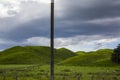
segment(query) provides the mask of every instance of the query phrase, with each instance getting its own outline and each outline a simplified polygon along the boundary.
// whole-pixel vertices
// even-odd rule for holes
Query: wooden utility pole
[[[50,67],[50,80],[54,80],[54,0],[51,0],[51,30],[50,34],[51,40],[50,39],[51,52],[50,50],[51,54]]]

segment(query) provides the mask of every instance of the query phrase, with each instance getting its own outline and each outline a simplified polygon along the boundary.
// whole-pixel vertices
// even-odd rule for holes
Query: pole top
[[[51,3],[54,3],[54,0],[51,0]]]

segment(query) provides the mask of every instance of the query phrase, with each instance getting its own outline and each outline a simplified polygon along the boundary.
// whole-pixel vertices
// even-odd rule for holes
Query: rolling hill
[[[23,46],[16,46],[5,50],[1,52],[0,53],[0,64],[42,64],[40,65],[45,64],[49,64],[50,62],[50,48],[45,46],[27,46],[21,47]],[[55,63],[58,63],[66,59],[77,55],[78,54],[76,54],[73,52],[67,49],[63,48],[59,49],[55,49]]]
[[[118,65],[116,64],[112,62],[111,63],[110,57],[111,59],[111,55],[113,52],[113,50],[109,49],[102,49],[95,51],[88,52],[80,51],[76,52],[76,53],[69,50],[65,48],[62,48],[58,49],[54,49],[55,53],[55,64],[59,65],[63,65],[78,66],[114,66]],[[39,64],[43,65],[50,64],[50,47],[44,46],[23,46],[25,47],[20,46],[16,46],[5,50],[1,52],[0,53],[0,64]]]
[[[70,65],[79,66],[114,66],[118,65],[116,64],[112,62],[111,63],[110,57],[111,59],[111,55],[113,52],[113,50],[107,49],[101,49],[97,51],[87,52],[80,52],[82,51],[76,53],[80,55],[69,58],[65,60],[58,64],[61,65],[68,65],[72,66]]]

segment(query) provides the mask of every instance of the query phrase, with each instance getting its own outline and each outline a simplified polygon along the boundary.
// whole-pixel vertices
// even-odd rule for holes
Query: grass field
[[[87,67],[83,66],[84,67],[80,66],[55,66],[55,80],[120,80],[120,67],[93,67],[85,66]],[[35,65],[0,65],[0,80],[49,80],[49,75],[50,73],[49,68],[51,68],[47,65],[45,66]]]
[[[109,49],[101,49],[96,51],[86,52],[83,51],[73,52],[69,50],[64,48],[59,48],[61,49],[55,49],[55,71],[55,80],[120,80],[120,66],[117,64],[112,62],[111,59],[111,55],[113,52],[113,50]],[[0,52],[0,80],[50,80],[50,65],[49,67],[50,59],[50,48],[45,46],[26,46],[22,47],[20,46],[16,46],[11,48],[10,48]],[[19,65],[19,64],[23,64],[24,65]],[[10,64],[12,65],[7,65]],[[40,65],[37,65],[38,64]]]

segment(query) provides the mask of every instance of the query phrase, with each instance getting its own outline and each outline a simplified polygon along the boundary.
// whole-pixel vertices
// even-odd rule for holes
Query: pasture
[[[57,66],[56,64],[55,69],[55,80],[120,80],[120,67],[103,67],[87,66]],[[0,80],[49,80],[50,76],[49,77],[50,73],[49,68],[51,68],[47,65],[42,66],[40,65],[0,65]]]

